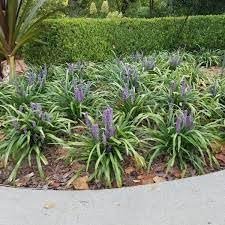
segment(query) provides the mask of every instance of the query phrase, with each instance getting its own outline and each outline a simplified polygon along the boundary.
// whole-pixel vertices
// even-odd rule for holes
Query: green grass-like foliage
[[[168,169],[177,166],[184,172],[190,168],[194,168],[198,174],[205,172],[208,167],[218,166],[214,154],[214,142],[223,142],[224,133],[225,103],[225,92],[224,68],[209,69],[205,67],[223,65],[222,51],[207,51],[191,53],[180,50],[179,52],[170,52],[166,51],[145,56],[143,52],[136,52],[129,57],[117,58],[103,62],[78,62],[61,66],[45,66],[40,70],[34,67],[23,77],[19,77],[15,81],[8,83],[0,83],[0,113],[1,131],[4,138],[0,145],[0,156],[4,161],[6,166],[12,162],[15,167],[9,179],[10,181],[14,179],[19,168],[23,166],[24,161],[32,162],[36,160],[41,175],[45,174],[41,166],[46,163],[50,144],[62,145],[70,150],[65,158],[84,163],[91,180],[95,182],[101,181],[106,187],[122,186],[124,178],[124,168],[133,163],[138,167],[144,167],[147,161],[150,168],[159,159],[168,164]]]
[[[192,114],[185,110],[186,111],[177,112],[177,115],[170,113],[164,118],[158,115],[150,115],[151,119],[156,122],[156,127],[152,128],[146,128],[147,137],[146,139],[152,147],[150,149],[147,157],[149,162],[148,167],[150,168],[152,164],[157,158],[162,156],[167,157],[168,170],[174,167],[175,165],[179,167],[182,171],[186,171],[188,165],[190,165],[198,171],[198,173],[204,173],[204,166],[209,165],[212,167],[216,164],[217,166],[218,163],[212,152],[211,144],[221,139],[219,137],[216,133],[216,129],[218,129],[218,125],[217,121],[208,124],[203,126],[202,127],[198,120],[199,118],[195,119]]]
[[[18,170],[24,160],[27,159],[30,166],[32,161],[32,156],[35,156],[36,161],[40,174],[43,179],[44,173],[42,168],[42,164],[47,165],[48,162],[45,156],[44,149],[46,145],[61,142],[57,135],[62,135],[68,133],[68,121],[60,116],[59,112],[56,112],[54,108],[51,111],[47,112],[43,110],[41,104],[37,103],[31,103],[30,107],[26,105],[21,105],[18,109],[10,105],[5,107],[7,112],[8,112],[3,123],[3,129],[5,136],[4,141],[1,142],[0,147],[0,152],[6,167],[11,159],[15,162],[15,166],[13,171],[8,179],[10,183],[16,176]]]
[[[115,180],[117,186],[121,187],[123,183],[123,163],[125,158],[128,157],[135,162],[137,167],[145,168],[145,161],[143,157],[138,153],[138,149],[140,141],[136,136],[134,132],[135,127],[130,125],[129,124],[124,115],[113,119],[113,114],[108,115],[112,109],[108,107],[103,113],[103,123],[102,127],[97,124],[91,119],[86,114],[86,124],[87,124],[83,133],[74,136],[74,141],[69,143],[72,148],[70,150],[72,159],[77,159],[86,162],[87,169],[97,181],[99,180],[104,182],[110,188]]]

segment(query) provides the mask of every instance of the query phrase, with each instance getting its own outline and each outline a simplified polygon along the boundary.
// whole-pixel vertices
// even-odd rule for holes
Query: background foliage
[[[85,60],[100,61],[112,58],[115,55],[129,55],[137,51],[143,51],[146,55],[155,50],[172,50],[184,47],[188,50],[195,50],[200,48],[215,49],[223,49],[225,46],[224,38],[225,16],[195,16],[189,18],[185,25],[185,17],[173,18],[162,18],[147,20],[141,19],[66,19],[49,20],[44,23],[40,37],[41,43],[34,42],[28,45],[24,50],[24,57],[30,62],[36,64],[57,64],[76,61],[77,60]]]

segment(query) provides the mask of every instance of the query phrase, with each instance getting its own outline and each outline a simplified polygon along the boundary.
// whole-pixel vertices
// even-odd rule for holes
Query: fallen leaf
[[[181,178],[182,174],[181,176],[181,171],[177,168],[173,168],[169,171],[170,173],[170,174],[177,178]]]
[[[31,173],[20,178],[15,181],[15,185],[18,187],[26,186],[29,181],[34,175],[33,171],[32,173]]]
[[[216,154],[216,158],[220,161],[223,161],[221,162],[225,163],[225,155],[223,154]]]
[[[71,164],[71,169],[73,172],[76,171],[80,170],[85,168],[85,165],[78,162],[75,162]]]
[[[65,148],[59,148],[55,151],[57,152],[55,153],[61,157],[66,157],[68,154],[68,150]]]
[[[44,208],[47,209],[51,209],[56,207],[56,204],[52,202],[48,202],[44,204]]]
[[[141,181],[142,180],[138,180],[136,179],[132,181],[135,183],[140,183]]]
[[[163,163],[159,163],[157,164],[154,166],[153,166],[152,170],[155,172],[160,172],[164,171],[165,167],[165,164]]]
[[[145,176],[144,175],[140,175],[136,177],[138,178],[137,179],[141,180],[145,178]]]
[[[135,169],[135,168],[129,166],[129,168],[128,166],[125,170],[125,173],[129,175],[136,170]]]
[[[58,188],[60,186],[60,182],[55,181],[53,181],[51,182],[50,183],[53,188]]]
[[[154,182],[153,177],[151,176],[145,176],[144,178],[143,176],[142,183],[144,185],[149,184],[153,184]]]
[[[157,176],[156,175],[153,179],[154,182],[157,183],[165,182],[167,180],[165,178]]]
[[[82,176],[84,177],[79,177],[75,180],[74,180],[72,184],[73,184],[74,189],[79,190],[89,190],[88,180],[88,176]]]

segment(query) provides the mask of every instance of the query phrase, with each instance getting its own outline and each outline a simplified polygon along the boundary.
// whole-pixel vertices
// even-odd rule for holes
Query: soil
[[[19,171],[18,170],[17,179],[12,183],[7,183],[7,179],[9,176],[13,168],[13,164],[12,162],[4,169],[3,164],[0,160],[0,186],[5,186],[24,187],[38,189],[69,190],[85,190],[89,189],[94,190],[107,188],[100,182],[88,182],[88,173],[80,171],[85,171],[85,165],[77,162],[73,163],[66,162],[66,161],[60,158],[66,155],[67,153],[65,149],[56,149],[52,148],[45,152],[47,152],[48,165],[44,166],[43,167],[45,174],[45,178],[41,179],[34,159],[31,167],[25,162]],[[135,186],[140,185],[157,183],[179,179],[183,178],[182,173],[177,167],[173,168],[170,172],[166,173],[166,166],[165,159],[161,159],[156,162],[152,167],[149,173],[145,170],[136,169],[133,165],[133,163],[130,159],[126,159],[124,166],[124,176],[123,185],[127,187],[128,186]],[[222,147],[220,153],[216,154],[216,156],[221,166],[218,170],[225,169],[225,147]],[[186,171],[185,177],[196,176],[197,174],[195,170],[190,167]],[[206,173],[210,173],[217,170],[209,168],[205,168]],[[78,172],[80,176],[76,176]],[[112,186],[116,187],[116,183]]]
[[[217,66],[213,66],[208,68],[204,67],[201,67],[201,71],[207,75],[213,77],[223,74],[224,74],[225,71],[224,71],[222,67]]]

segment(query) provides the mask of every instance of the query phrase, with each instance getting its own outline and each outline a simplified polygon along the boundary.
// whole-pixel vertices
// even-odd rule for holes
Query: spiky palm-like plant
[[[7,59],[10,69],[10,79],[13,79],[15,75],[15,57],[17,52],[22,46],[28,42],[37,35],[38,30],[39,32],[40,25],[43,20],[48,17],[50,13],[44,14],[46,15],[41,15],[38,13],[40,9],[47,0],[40,0],[36,1],[30,0],[0,0],[0,55],[2,55]]]

